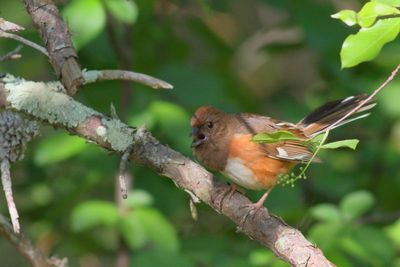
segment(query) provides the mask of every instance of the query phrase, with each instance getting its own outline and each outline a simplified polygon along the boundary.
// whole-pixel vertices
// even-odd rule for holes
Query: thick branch
[[[42,39],[46,46],[49,55],[50,61],[54,69],[60,80],[66,89],[69,95],[74,95],[82,84],[83,83],[83,79],[80,67],[77,61],[77,55],[72,43],[70,36],[71,36],[67,26],[62,19],[55,5],[52,0],[25,0],[26,7],[28,12],[32,18],[34,24],[39,31]]]
[[[0,234],[4,236],[18,251],[22,256],[28,260],[31,266],[36,267],[49,267],[56,266],[56,259],[50,258],[50,259],[44,256],[41,251],[34,247],[30,241],[30,240],[26,239],[22,234],[18,234],[14,233],[12,226],[4,216],[0,214]]]
[[[41,83],[26,81],[7,76],[3,80],[5,84],[0,84],[0,105],[23,112],[37,119],[51,124],[55,126],[60,126],[75,134],[94,142],[105,148],[122,154],[131,146],[133,147],[130,159],[135,162],[139,162],[159,173],[172,179],[176,185],[189,193],[193,199],[199,199],[231,219],[235,224],[240,225],[248,211],[244,206],[252,202],[240,193],[233,194],[231,198],[222,200],[220,192],[226,190],[226,185],[215,180],[212,174],[193,161],[177,152],[161,144],[144,129],[134,129],[122,123],[118,120],[109,118],[75,101],[59,91],[60,83]],[[294,266],[335,266],[325,258],[321,250],[305,239],[301,232],[289,226],[280,219],[269,214],[266,209],[262,209],[254,218],[248,219],[241,230],[247,235],[268,247],[280,258]]]

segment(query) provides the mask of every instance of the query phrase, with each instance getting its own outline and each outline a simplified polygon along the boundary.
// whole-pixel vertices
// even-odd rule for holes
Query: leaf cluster
[[[372,0],[364,5],[358,13],[352,10],[342,10],[332,15],[331,17],[342,21],[349,26],[358,26],[360,28],[356,34],[352,34],[347,37],[343,43],[340,55],[341,56],[342,68],[346,68],[355,66],[363,62],[372,60],[377,56],[385,44],[392,41],[398,36],[400,29],[400,2],[395,0]]]

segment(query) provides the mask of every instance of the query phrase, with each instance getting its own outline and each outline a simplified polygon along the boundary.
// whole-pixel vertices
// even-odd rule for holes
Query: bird
[[[276,184],[280,176],[288,173],[295,165],[313,160],[313,162],[318,161],[318,157],[313,159],[314,152],[305,142],[297,140],[288,140],[271,143],[257,143],[252,140],[254,136],[260,133],[271,133],[277,131],[288,131],[303,140],[309,140],[327,131],[358,119],[364,118],[371,113],[365,113],[377,104],[372,100],[367,100],[368,95],[362,94],[329,102],[319,107],[296,123],[292,123],[257,114],[249,113],[230,114],[211,106],[200,106],[193,115],[190,122],[192,129],[191,133],[192,139],[191,147],[194,154],[207,168],[221,173],[233,182],[231,190],[235,191],[241,187],[252,190],[265,190],[264,194],[256,203],[248,205],[252,214],[261,208],[269,194]],[[366,101],[355,113],[343,120],[341,119],[364,101]]]

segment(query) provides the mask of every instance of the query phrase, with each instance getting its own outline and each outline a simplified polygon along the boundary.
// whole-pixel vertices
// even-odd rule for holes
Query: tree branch
[[[62,127],[72,133],[78,135],[107,149],[123,154],[131,145],[133,149],[130,157],[131,161],[141,163],[162,175],[168,177],[179,187],[186,191],[194,198],[202,201],[231,219],[235,224],[240,225],[249,210],[244,206],[251,203],[249,199],[237,192],[233,194],[231,198],[223,198],[221,192],[226,191],[227,185],[215,180],[212,174],[190,159],[162,144],[143,128],[132,128],[115,119],[107,117],[81,104],[59,91],[61,85],[57,82],[47,83],[26,81],[7,75],[0,84],[0,105],[25,113],[40,121],[56,126]],[[253,217],[248,219],[241,229],[246,235],[272,250],[276,256],[289,263],[293,266],[335,266],[325,258],[321,250],[307,240],[301,232],[289,226],[280,219],[270,214],[264,208]]]
[[[118,70],[91,70],[85,71],[83,73],[85,84],[92,83],[99,81],[110,80],[123,80],[137,82],[151,87],[155,89],[172,89],[173,87],[172,85],[164,81],[145,74],[130,71]]]
[[[10,163],[8,159],[4,159],[0,162],[1,178],[3,187],[10,216],[13,227],[14,232],[18,234],[19,234],[20,230],[19,216],[18,213],[14,200],[12,190],[12,185],[10,171]]]
[[[77,59],[77,54],[73,46],[69,29],[62,19],[55,5],[52,0],[25,0],[25,4],[28,12],[32,19],[34,24],[39,31],[42,39],[46,46],[49,55],[50,61],[59,79],[66,89],[69,95],[74,95],[78,90],[84,81],[82,75]]]
[[[49,56],[45,48],[35,43],[20,36],[16,34],[11,33],[0,30],[0,37],[12,39],[20,42],[37,50],[44,54],[44,55]]]
[[[148,75],[131,71],[123,70],[84,70],[82,73],[79,68],[80,76],[80,85],[101,81],[110,80],[121,80],[140,83],[151,87],[155,89],[171,89],[174,87],[172,85],[164,81]],[[33,48],[39,51],[48,57],[53,61],[57,59],[52,59],[52,54],[47,52],[46,48],[39,45],[16,34],[3,31],[3,29],[10,29],[10,25],[20,28],[14,28],[19,30],[23,30],[23,28],[15,24],[0,18],[0,38],[6,38],[13,39]],[[4,60],[5,56],[10,57],[8,54],[0,58],[0,61]],[[72,94],[68,91],[70,96]],[[14,54],[19,51],[14,52]]]
[[[59,259],[54,257],[48,258],[39,250],[32,245],[31,241],[26,238],[21,234],[14,233],[12,226],[4,216],[0,214],[0,234],[4,236],[17,250],[22,256],[28,260],[31,266],[36,267],[45,267],[62,266],[66,267],[66,259]]]
[[[18,45],[15,49],[2,56],[0,56],[0,62],[10,60],[15,60],[21,58],[21,54],[20,56],[19,52],[22,48],[22,45]]]

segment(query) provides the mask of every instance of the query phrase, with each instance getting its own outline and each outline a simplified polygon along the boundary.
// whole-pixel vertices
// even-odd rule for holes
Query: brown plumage
[[[296,124],[276,120],[269,117],[249,113],[229,114],[210,106],[203,106],[197,109],[191,120],[193,142],[192,146],[194,154],[210,169],[221,172],[235,183],[249,189],[269,189],[256,208],[260,207],[271,189],[276,184],[278,175],[286,173],[296,164],[310,160],[314,153],[300,141],[291,141],[263,144],[258,144],[250,141],[255,134],[263,132],[273,132],[279,130],[286,130],[304,139],[309,139],[321,133],[325,132],[328,127],[339,120],[362,101],[366,99],[366,95],[358,95],[335,101],[330,102],[318,108]],[[368,115],[359,113],[370,109],[376,104],[372,102],[368,102],[359,110],[349,118],[338,124],[335,128],[344,124]]]

